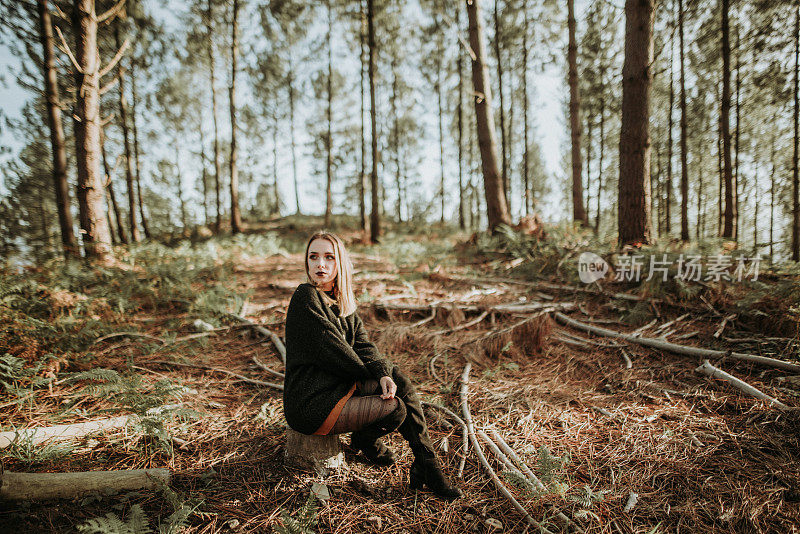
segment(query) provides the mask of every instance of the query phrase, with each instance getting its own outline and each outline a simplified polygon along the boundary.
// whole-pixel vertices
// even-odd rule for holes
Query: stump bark
[[[336,470],[347,468],[341,443],[338,435],[304,435],[287,427],[284,464],[290,467],[313,471],[324,475]]]
[[[6,471],[0,474],[0,500],[21,501],[43,500],[64,498],[71,499],[92,493],[109,494],[144,489],[157,489],[169,483],[171,475],[168,469],[156,468],[135,470],[58,473],[22,473]]]

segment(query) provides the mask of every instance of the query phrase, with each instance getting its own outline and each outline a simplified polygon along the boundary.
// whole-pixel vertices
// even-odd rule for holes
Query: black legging
[[[345,404],[337,420],[329,433],[334,434],[349,432],[356,432],[371,439],[376,439],[398,429],[413,448],[417,447],[432,448],[421,404],[415,388],[404,374],[395,368],[392,373],[392,378],[398,388],[393,399],[381,399],[382,389],[378,381],[372,379],[357,383],[355,392]]]

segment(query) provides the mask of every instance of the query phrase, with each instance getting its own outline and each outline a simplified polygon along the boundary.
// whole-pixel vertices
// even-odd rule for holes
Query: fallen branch
[[[283,384],[278,384],[249,378],[243,375],[221,368],[199,364],[193,364],[160,360],[155,360],[146,363],[155,364],[159,364],[171,366],[180,366],[194,368],[204,369],[236,377],[238,380],[257,385],[275,388],[276,389],[283,390],[284,388]]]
[[[518,455],[496,431],[495,429],[489,429],[492,437],[496,443],[491,442],[490,448],[498,446],[505,453],[503,457],[511,460],[517,464],[524,474],[524,476],[533,486],[538,491],[542,493],[547,492],[547,489],[541,481]],[[583,529],[575,523],[555,506],[553,510],[557,513],[557,517],[566,525],[571,525],[579,532],[583,532]]]
[[[163,345],[167,343],[167,341],[161,338],[147,334],[135,332],[116,332],[101,337],[96,339],[93,343],[94,344],[100,343],[107,340],[112,339],[116,337],[138,337],[150,339],[158,342]]]
[[[735,318],[737,314],[731,314],[724,317],[720,324],[718,328],[712,336],[718,339],[723,332],[727,323]]]
[[[268,329],[249,320],[241,316],[229,312],[227,315],[244,324],[271,340],[279,353],[283,364],[286,365],[286,348],[279,336]]]
[[[255,356],[253,356],[252,359],[255,364],[261,369],[278,377],[284,380],[285,376],[284,373],[274,370],[267,366],[262,362]]]
[[[559,312],[555,312],[555,318],[564,324],[592,333],[602,336],[623,339],[656,349],[663,350],[679,354],[707,358],[715,358],[728,357],[739,360],[777,368],[796,373],[800,373],[800,365],[762,356],[680,345],[655,338],[639,337],[587,324],[569,317]]]
[[[446,382],[438,376],[435,369],[435,361],[442,355],[438,351],[431,359],[429,363],[429,368],[431,372],[432,377],[439,382],[444,384]]]
[[[486,459],[476,438],[467,400],[468,387],[469,383],[469,375],[471,368],[471,363],[468,362],[465,367],[461,379],[462,384],[460,392],[460,396],[464,418],[471,443],[482,465],[489,475],[496,487],[524,517],[528,523],[537,527],[542,533],[554,534],[535,520],[515,498],[504,485]]]
[[[389,310],[416,312],[423,312],[428,311],[433,307],[448,307],[452,306],[457,308],[464,312],[479,312],[486,311],[490,313],[526,313],[535,311],[552,310],[570,310],[575,308],[576,304],[572,302],[552,303],[554,302],[539,302],[520,301],[510,303],[500,304],[492,306],[464,305],[457,302],[437,302],[433,304],[416,305],[408,304],[397,304],[385,302],[375,302],[370,305],[375,308]]]
[[[101,432],[106,432],[124,427],[137,416],[120,416],[105,419],[46,427],[24,428],[10,431],[0,432],[0,449],[7,448],[13,444],[22,442],[33,445],[42,443],[51,440],[70,440]]]
[[[435,318],[438,309],[435,305],[431,305],[431,315],[426,318],[409,325],[409,328],[419,327],[431,321]]]
[[[741,391],[745,393],[765,401],[772,403],[781,408],[789,408],[789,406],[774,398],[762,392],[756,388],[718,368],[714,366],[706,359],[702,365],[696,368],[696,371],[713,378],[724,380],[728,382]]]
[[[154,469],[146,469],[111,471],[99,471],[64,473],[30,473],[4,472],[0,473],[0,500],[25,501],[54,499],[61,498],[70,499],[94,493],[105,495],[113,493],[146,489],[157,489],[169,484],[171,476],[169,469],[158,468]]]
[[[449,409],[441,405],[431,403],[423,401],[422,400],[421,405],[437,409],[454,419],[456,422],[462,426],[463,448],[463,452],[459,466],[457,477],[462,479],[466,460],[469,453],[469,441],[467,425],[461,418]]]
[[[489,313],[489,311],[483,311],[478,317],[474,319],[460,325],[447,329],[431,332],[434,334],[439,335],[443,335],[448,334],[468,328],[472,326],[481,322]]]

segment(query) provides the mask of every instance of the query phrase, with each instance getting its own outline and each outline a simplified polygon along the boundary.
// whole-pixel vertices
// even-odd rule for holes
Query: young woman
[[[443,474],[435,455],[417,392],[407,377],[381,355],[375,345],[370,342],[362,321],[357,312],[352,280],[352,264],[342,240],[334,234],[322,231],[311,236],[306,246],[305,267],[308,283],[301,283],[294,292],[287,311],[286,324],[286,367],[283,398],[285,416],[290,427],[301,433],[322,435],[352,432],[351,445],[375,464],[389,465],[395,462],[396,456],[381,441],[381,437],[397,429],[411,447],[414,457],[410,473],[410,487],[420,489],[425,485],[437,495],[450,501],[463,494],[450,484]]]

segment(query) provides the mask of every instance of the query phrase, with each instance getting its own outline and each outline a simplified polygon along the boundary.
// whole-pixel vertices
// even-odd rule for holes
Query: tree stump
[[[305,470],[310,470],[324,475],[335,470],[347,468],[341,443],[338,435],[304,435],[287,427],[284,461],[285,465]]]

